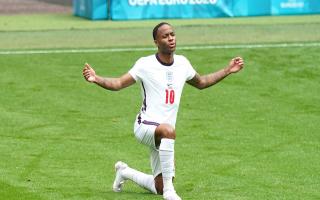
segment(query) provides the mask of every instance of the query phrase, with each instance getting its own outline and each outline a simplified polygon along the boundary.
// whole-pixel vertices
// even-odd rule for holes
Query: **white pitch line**
[[[48,50],[28,50],[6,51],[0,51],[0,55],[19,55],[40,54],[50,54],[73,53],[94,53],[115,52],[119,52],[142,51],[153,51],[157,49],[155,48],[141,48],[137,47],[139,48],[115,48],[93,49],[60,49],[52,50],[54,49]],[[227,45],[216,45],[194,46],[181,46],[177,48],[180,50],[190,50],[213,49],[242,49],[265,48],[279,48],[302,47],[320,47],[320,42],[317,42],[313,43],[286,43],[264,44],[249,44]]]

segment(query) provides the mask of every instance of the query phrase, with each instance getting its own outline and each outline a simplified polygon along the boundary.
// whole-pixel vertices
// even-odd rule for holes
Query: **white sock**
[[[175,174],[174,163],[174,144],[175,140],[171,139],[163,138],[161,141],[159,148],[160,165],[161,165],[163,181],[164,189],[163,187],[163,192],[165,192],[169,190],[174,190],[174,187],[172,182],[172,178],[173,178]]]
[[[150,191],[155,194],[157,194],[157,191],[156,191],[154,179],[152,175],[149,175],[136,170],[129,167],[127,167],[127,168],[123,170],[121,174],[125,179],[129,179],[131,180],[140,186]]]

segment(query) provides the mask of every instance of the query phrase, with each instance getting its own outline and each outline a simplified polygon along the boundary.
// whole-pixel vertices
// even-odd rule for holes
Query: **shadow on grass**
[[[107,191],[102,193],[104,198],[118,200],[136,199],[142,200],[145,199],[145,200],[156,199],[162,199],[162,196],[160,195],[156,195],[149,192],[143,192],[129,191],[125,191],[117,193],[116,193],[112,191]]]

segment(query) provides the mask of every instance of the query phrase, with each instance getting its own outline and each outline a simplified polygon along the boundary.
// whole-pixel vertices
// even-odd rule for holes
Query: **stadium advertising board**
[[[265,1],[257,0],[233,0],[232,3],[232,7],[233,15],[236,16],[253,16],[270,15],[271,3],[271,1],[269,0],[263,0]]]
[[[168,19],[177,18],[207,18],[226,17],[249,16],[276,15],[301,14],[311,14],[320,13],[320,0],[265,0],[261,1],[255,0],[73,0],[74,11],[75,15],[92,19],[132,20],[147,19],[160,19],[164,18]],[[107,9],[109,5],[111,9]]]
[[[109,1],[105,0],[73,0],[73,11],[76,16],[78,16],[88,18],[93,20],[102,19],[107,19],[108,17],[107,6],[108,6],[107,2]]]
[[[224,17],[233,16],[232,9],[232,0],[111,0],[111,17],[113,20],[142,19],[147,19],[151,18],[155,19],[160,18],[203,18]]]
[[[277,15],[296,14],[311,14],[320,13],[320,1],[318,0],[270,0],[272,1],[271,6],[272,6],[271,13],[273,15]]]

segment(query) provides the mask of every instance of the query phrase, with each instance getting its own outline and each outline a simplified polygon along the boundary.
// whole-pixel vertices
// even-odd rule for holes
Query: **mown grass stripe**
[[[138,47],[136,48],[114,48],[92,49],[59,49],[53,50],[55,49],[43,50],[32,50],[4,51],[0,51],[0,55],[18,55],[39,54],[51,54],[74,53],[90,53],[113,52],[119,52],[142,51],[153,51],[156,49],[154,48],[144,48]],[[179,50],[187,50],[208,49],[234,49],[241,48],[245,49],[262,48],[280,48],[303,47],[319,47],[320,45],[319,41],[314,43],[286,43],[264,44],[249,44],[227,45],[217,45],[187,46],[183,46],[179,47]]]

